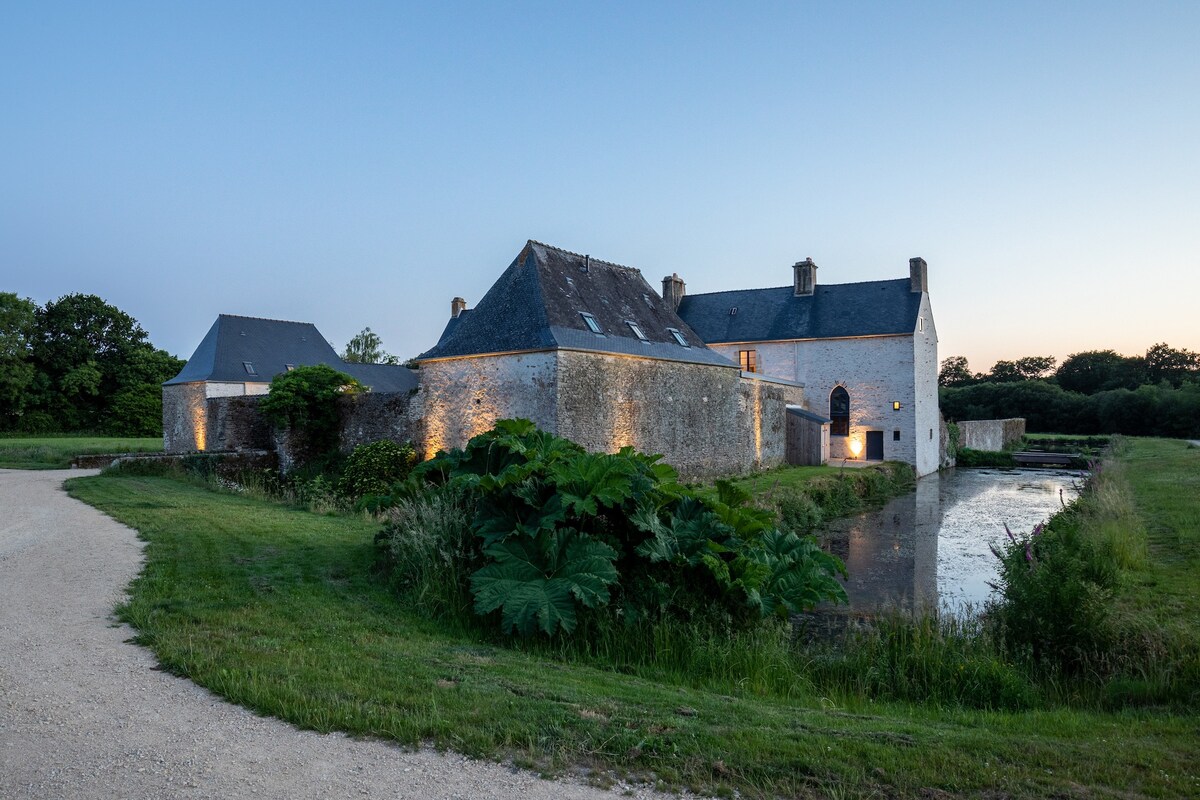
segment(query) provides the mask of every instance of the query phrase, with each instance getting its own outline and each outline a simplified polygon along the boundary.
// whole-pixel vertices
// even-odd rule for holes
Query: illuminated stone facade
[[[420,369],[425,423],[424,454],[462,446],[473,436],[489,429],[497,419],[519,417],[533,420],[542,429],[567,438],[594,452],[614,452],[625,446],[661,455],[688,478],[732,474],[783,464],[786,454],[786,405],[801,405],[804,391],[797,385],[760,376],[741,377],[735,368],[605,354],[559,350],[551,352],[470,357],[426,362]]]

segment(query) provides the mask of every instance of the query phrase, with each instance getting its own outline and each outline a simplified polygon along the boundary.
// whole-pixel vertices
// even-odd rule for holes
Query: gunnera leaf
[[[534,537],[517,537],[489,545],[483,553],[494,560],[470,577],[476,614],[484,615],[500,609],[502,630],[528,635],[539,629],[549,636],[560,629],[570,634],[576,626],[576,602],[590,608],[606,604],[609,599],[609,587],[619,579],[614,563],[618,553],[608,545],[590,538],[570,527],[555,531],[541,531]]]

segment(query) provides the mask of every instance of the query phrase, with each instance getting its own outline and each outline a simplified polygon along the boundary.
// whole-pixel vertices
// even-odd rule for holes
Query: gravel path
[[[151,652],[127,642],[133,630],[113,622],[111,611],[142,564],[141,546],[134,531],[66,495],[60,486],[66,477],[96,473],[82,470],[33,472],[0,470],[0,798],[352,798],[600,798],[657,796],[640,787],[617,786],[611,793],[571,782],[553,782],[507,767],[429,751],[407,751],[387,743],[300,731],[276,719],[263,718],[221,700],[190,682],[156,670]]]

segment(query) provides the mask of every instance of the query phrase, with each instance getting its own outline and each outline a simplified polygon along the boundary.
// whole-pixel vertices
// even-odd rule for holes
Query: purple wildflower
[[[1007,535],[1010,540],[1013,544],[1017,544],[1017,540],[1007,524],[1005,522],[1004,527]]]
[[[1043,532],[1044,528],[1044,523],[1038,523],[1033,529],[1031,535],[1033,537],[1037,537]]]

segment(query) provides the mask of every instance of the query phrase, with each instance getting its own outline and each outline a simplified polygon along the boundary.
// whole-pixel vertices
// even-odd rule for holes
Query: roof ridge
[[[290,324],[307,325],[315,325],[315,323],[295,320],[285,320],[246,315],[229,314],[225,313],[219,313],[218,318],[227,317],[237,319],[243,319],[272,322],[277,322]]]
[[[777,290],[795,288],[789,285],[779,286],[735,289],[721,290],[699,293],[690,293],[685,295],[685,299],[689,297],[697,297],[721,294],[728,294]],[[858,281],[833,284],[817,284],[816,289],[846,286],[859,286],[869,284],[877,284],[899,282],[907,282],[909,278],[896,278],[892,279],[881,279],[866,281]]]
[[[597,258],[588,254],[584,254],[573,252],[557,246],[536,240],[530,239],[526,243],[546,248],[571,256],[589,259],[592,264],[601,264],[640,273],[640,268],[625,265]]]

